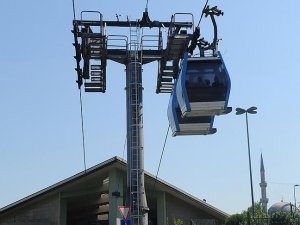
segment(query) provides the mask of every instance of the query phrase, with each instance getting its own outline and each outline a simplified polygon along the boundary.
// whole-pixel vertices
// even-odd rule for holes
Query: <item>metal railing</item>
[[[185,27],[184,26],[185,30],[192,29],[190,30],[194,31],[194,17],[192,13],[176,13],[172,15],[171,20],[171,24],[168,31],[168,36],[172,36],[179,33],[179,32],[183,30],[183,27],[180,27],[179,30],[177,25],[180,23],[178,19],[179,16],[185,16],[191,17],[191,22],[192,26],[190,27]]]

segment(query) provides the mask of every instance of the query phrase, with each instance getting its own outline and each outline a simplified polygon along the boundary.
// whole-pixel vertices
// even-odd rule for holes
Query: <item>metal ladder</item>
[[[142,89],[141,70],[140,40],[140,27],[130,27],[129,59],[129,63],[131,68],[130,92],[131,124],[130,134],[131,142],[129,151],[131,151],[130,166],[131,164],[130,173],[130,187],[131,209],[131,217],[133,225],[140,225],[143,214],[141,214],[141,193],[140,186],[141,178],[140,157],[140,153],[142,149],[140,137],[141,116],[141,94]]]
[[[85,91],[88,92],[100,92],[104,93],[106,90],[106,75],[105,70],[104,72],[106,66],[101,59],[99,60],[103,54],[105,54],[106,41],[104,37],[98,37],[96,38],[88,38],[89,59],[87,60],[88,64],[84,67],[84,74],[85,72],[85,68],[86,66],[87,73],[86,71],[87,75],[84,85],[85,85]],[[91,61],[94,64],[90,65]],[[91,34],[95,34],[97,33],[93,33]],[[98,34],[99,36],[102,34]]]

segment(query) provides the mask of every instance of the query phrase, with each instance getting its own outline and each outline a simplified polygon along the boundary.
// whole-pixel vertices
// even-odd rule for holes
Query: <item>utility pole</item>
[[[255,214],[255,207],[254,198],[253,187],[252,170],[250,145],[249,135],[248,118],[248,114],[257,114],[257,107],[253,106],[247,109],[237,108],[236,109],[236,115],[241,115],[245,113],[246,117],[246,125],[248,150],[248,156],[249,168],[250,180],[251,192],[252,210],[252,215],[254,218]]]

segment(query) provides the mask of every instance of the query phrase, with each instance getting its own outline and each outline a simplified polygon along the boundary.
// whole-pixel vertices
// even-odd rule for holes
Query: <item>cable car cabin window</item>
[[[189,61],[187,67],[186,75],[186,79],[185,83],[189,100],[191,102],[200,102],[221,101],[225,101],[228,87],[228,81],[227,74],[223,65],[222,64],[221,60],[204,60],[202,61]]]
[[[191,124],[206,123],[210,124],[212,121],[212,120],[211,116],[203,116],[187,117],[182,117],[181,111],[178,105],[176,108],[176,114],[178,119],[178,123],[181,124]]]

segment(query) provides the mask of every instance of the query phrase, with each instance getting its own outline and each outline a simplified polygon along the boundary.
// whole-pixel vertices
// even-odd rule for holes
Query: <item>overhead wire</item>
[[[83,107],[82,98],[82,94],[81,87],[79,87],[79,91],[80,95],[79,94],[80,100],[80,106],[81,122],[81,126],[82,140],[83,156],[84,171],[86,174],[86,156],[85,139],[84,124]],[[76,0],[72,0],[73,17],[74,21],[76,18],[75,1]]]
[[[81,119],[81,123],[82,139],[83,154],[84,164],[84,170],[86,174],[86,155],[85,140],[84,124],[83,110],[82,97],[81,87],[79,90],[80,90],[80,103]]]
[[[75,0],[72,0],[73,11],[73,15],[74,21],[76,19],[76,15],[75,6]]]
[[[207,0],[206,3],[203,8],[201,16],[198,23],[197,27],[199,27],[201,21],[204,13],[204,11],[208,4],[209,0]]]
[[[126,135],[124,144],[123,149],[122,159],[124,159],[124,154],[126,149],[127,139],[127,133]]]
[[[267,183],[272,184],[279,185],[283,185],[292,186],[296,184],[294,183],[290,183],[276,182],[270,182],[270,181]]]
[[[155,179],[153,186],[152,192],[151,194],[151,198],[152,198],[154,193],[157,180],[159,171],[160,169],[161,164],[163,156],[165,149],[166,144],[169,132],[170,126],[169,124],[168,127],[164,142],[163,148],[161,154],[159,163]]]
[[[119,172],[120,170],[119,174],[119,178],[116,186],[117,187],[116,190],[117,191],[119,192],[120,188],[120,184],[122,181],[122,171],[120,167]],[[126,148],[127,140],[127,133],[126,135],[123,147],[122,160],[124,160],[124,156]]]

